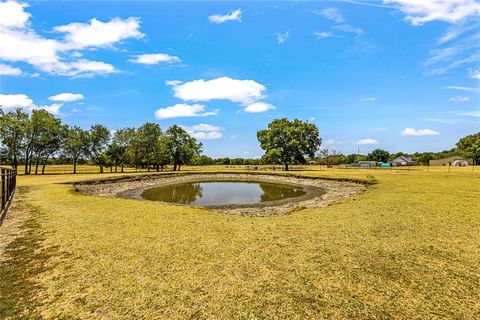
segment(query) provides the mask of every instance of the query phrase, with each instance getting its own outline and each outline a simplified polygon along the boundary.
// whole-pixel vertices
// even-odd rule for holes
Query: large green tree
[[[104,152],[106,149],[110,139],[110,132],[107,127],[99,124],[95,124],[97,125],[92,125],[88,133],[88,143],[87,147],[86,152],[89,156],[91,160],[99,165],[100,173],[103,173],[103,167],[105,158],[104,157]]]
[[[0,136],[2,143],[7,149],[7,154],[11,161],[13,167],[17,170],[18,164],[18,159],[20,158],[24,144],[29,118],[27,114],[23,112],[20,108],[16,109],[16,110],[5,113],[0,108]]]
[[[74,126],[69,129],[66,135],[64,147],[64,153],[72,159],[74,167],[73,168],[74,175],[76,172],[78,160],[83,156],[88,148],[89,140],[89,136],[88,132],[84,130],[77,126]]]
[[[166,138],[165,142],[170,154],[174,166],[173,170],[175,171],[180,170],[180,166],[185,164],[189,164],[195,156],[197,156],[201,153],[202,149],[202,144],[197,142],[195,138],[191,137],[184,129],[176,125],[172,125],[165,133]]]
[[[384,162],[388,162],[388,161],[390,157],[390,153],[387,151],[380,149],[375,149],[367,155],[367,160],[371,161]]]
[[[258,131],[257,136],[261,147],[270,156],[275,154],[284,165],[284,169],[288,172],[289,164],[296,163],[306,163],[306,157],[313,158],[321,145],[321,140],[318,129],[315,125],[308,122],[295,119],[291,121],[285,118],[273,120],[268,126],[268,129]]]
[[[61,120],[56,118],[51,114],[45,110],[33,110],[31,115],[29,127],[31,131],[30,142],[29,140],[30,153],[28,157],[30,164],[27,160],[27,151],[25,161],[27,166],[28,164],[28,174],[31,174],[31,169],[33,162],[35,165],[35,174],[37,174],[40,162],[44,159],[45,161],[55,152],[59,150],[64,141],[64,133],[65,127],[62,125]]]
[[[157,167],[157,154],[159,151],[159,147],[160,139],[162,135],[162,131],[159,125],[154,123],[148,123],[148,122],[140,126],[136,131],[136,141],[140,155],[141,162],[150,170],[151,166]]]
[[[459,153],[466,158],[470,158],[474,160],[474,164],[480,164],[480,132],[461,138],[457,143],[456,146],[458,153]]]

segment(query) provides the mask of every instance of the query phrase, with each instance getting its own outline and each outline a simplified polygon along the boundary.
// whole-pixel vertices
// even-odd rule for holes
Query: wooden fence
[[[17,175],[15,170],[13,169],[1,168],[1,202],[0,221],[0,225],[1,225],[8,209],[14,194],[16,185],[16,177]]]

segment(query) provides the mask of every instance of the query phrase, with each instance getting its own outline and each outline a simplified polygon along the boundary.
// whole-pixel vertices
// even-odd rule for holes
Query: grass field
[[[379,181],[366,192],[325,208],[301,210],[288,215],[263,218],[232,216],[196,208],[180,207],[144,201],[96,197],[76,193],[68,182],[100,177],[98,175],[75,175],[20,176],[15,201],[0,229],[0,318],[129,319],[185,318],[296,319],[312,318],[425,319],[429,318],[480,319],[480,168],[456,168],[450,172],[411,168],[407,170],[315,170],[293,172],[304,175],[367,179],[367,175],[373,175]],[[220,168],[210,167],[200,170],[216,170]]]

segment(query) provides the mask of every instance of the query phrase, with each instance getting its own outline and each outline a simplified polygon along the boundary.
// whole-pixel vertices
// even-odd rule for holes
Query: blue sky
[[[452,148],[459,137],[480,131],[480,2],[473,0],[426,0],[421,2],[409,0],[381,1],[227,2],[94,2],[41,1],[29,2],[0,1],[0,103],[6,111],[19,106],[27,111],[37,108],[45,108],[61,117],[64,122],[86,128],[95,123],[105,124],[111,129],[139,125],[147,121],[159,123],[164,130],[173,124],[180,124],[203,142],[205,154],[215,157],[257,157],[263,155],[256,139],[256,131],[264,128],[275,118],[284,117],[308,120],[319,126],[324,147],[348,153],[366,153],[378,147],[394,152],[437,151]]]

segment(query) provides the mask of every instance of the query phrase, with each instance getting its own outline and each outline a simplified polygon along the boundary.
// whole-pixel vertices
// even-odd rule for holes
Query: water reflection
[[[261,182],[190,182],[185,183],[161,187],[152,188],[144,191],[142,195],[144,199],[173,203],[199,205],[214,205],[237,204],[252,204],[262,202],[272,201],[301,196],[305,193],[301,187]]]

